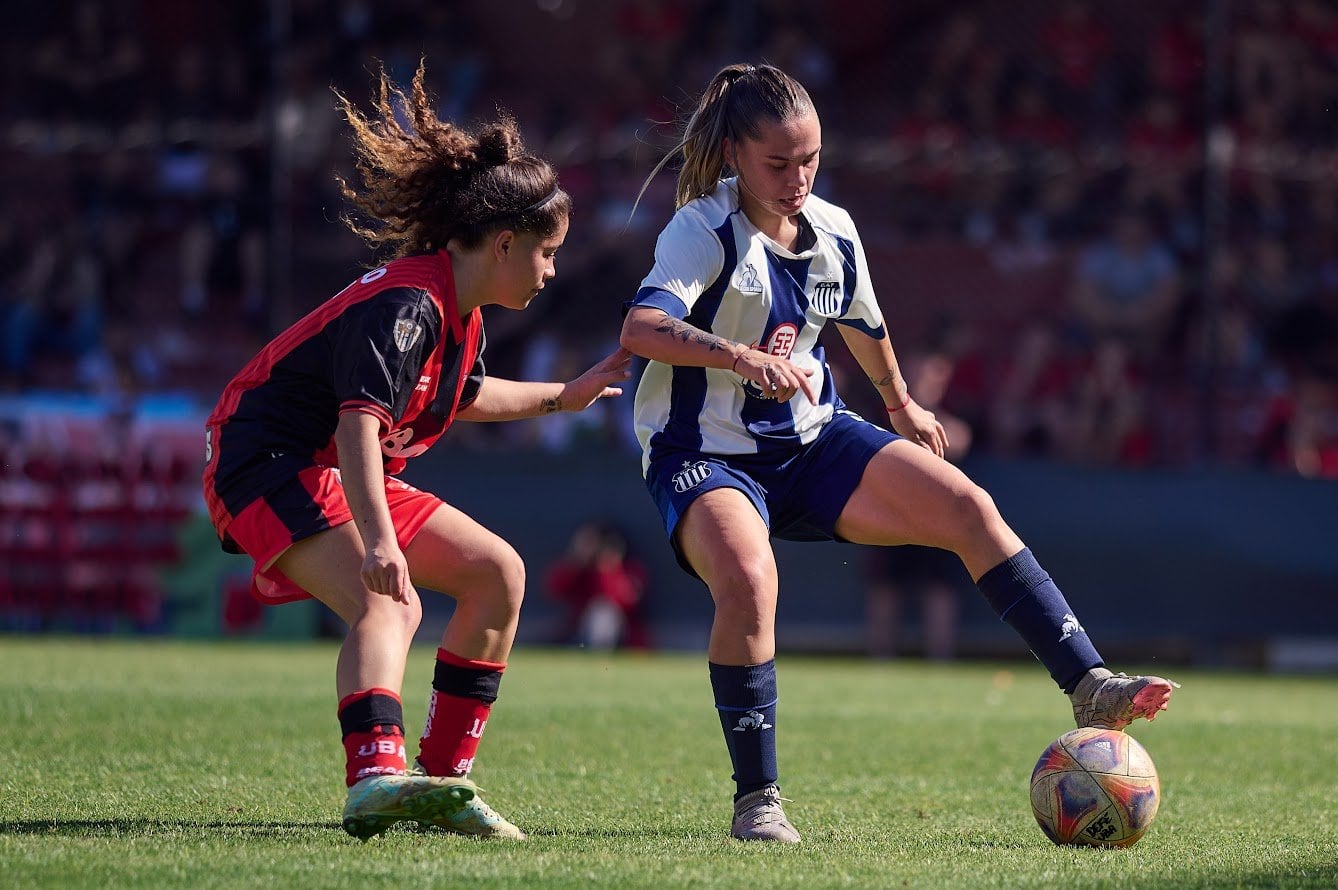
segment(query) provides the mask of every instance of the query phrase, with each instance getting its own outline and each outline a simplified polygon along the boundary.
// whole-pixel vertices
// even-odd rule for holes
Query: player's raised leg
[[[778,698],[776,681],[774,624],[778,588],[777,571],[766,525],[747,496],[734,488],[716,488],[697,497],[687,510],[677,530],[679,545],[690,564],[709,587],[716,607],[708,649],[710,676],[717,708],[734,771],[736,790],[731,834],[738,839],[798,842],[800,837],[783,812],[779,791],[775,732]]]
[[[496,699],[516,631],[524,591],[525,571],[521,558],[508,543],[456,508],[442,503],[405,551],[413,580],[416,586],[443,591],[454,597],[457,605],[438,648],[427,717],[416,762],[425,775],[465,779],[473,767],[475,756]],[[476,796],[463,807],[430,822],[450,832],[486,837],[524,839],[524,833]]]
[[[1062,592],[1000,515],[991,497],[956,467],[903,438],[887,445],[871,460],[860,483],[835,526],[841,537],[860,543],[888,545],[919,543],[956,552],[995,612],[1015,629],[1072,701],[1077,725],[1121,728],[1137,717],[1152,718],[1167,706],[1173,685],[1161,677],[1129,677],[1104,670],[1104,663]]]
[[[474,786],[466,779],[408,775],[404,746],[404,725],[400,692],[407,650],[421,619],[421,605],[414,595],[406,604],[369,591],[360,579],[363,544],[352,523],[345,523],[294,544],[277,560],[274,567],[332,609],[350,627],[338,659],[336,682],[340,700],[338,713],[346,755],[346,783],[349,789],[342,824],[350,834],[363,839],[376,836],[398,821],[433,821],[460,812],[474,797]]]

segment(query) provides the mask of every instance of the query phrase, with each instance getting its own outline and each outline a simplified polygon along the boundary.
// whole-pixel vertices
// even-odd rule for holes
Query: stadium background
[[[1338,10],[1320,0],[1100,4],[1075,2],[640,2],[619,0],[140,3],[54,2],[8,10],[3,43],[0,247],[0,561],[0,628],[14,632],[312,635],[327,628],[303,605],[256,613],[239,593],[245,565],[218,552],[198,514],[199,422],[225,381],[266,338],[339,289],[373,258],[341,227],[333,173],[348,171],[349,152],[329,87],[364,100],[378,59],[403,83],[423,56],[444,115],[468,124],[503,106],[517,115],[532,149],[556,163],[577,210],[555,283],[527,313],[488,317],[490,371],[534,380],[571,374],[610,348],[672,202],[672,175],[658,177],[633,216],[632,201],[698,89],[726,61],[774,61],[812,92],[825,126],[819,193],[852,210],[898,350],[919,395],[941,386],[941,407],[973,431],[966,469],[990,490],[1111,651],[1213,664],[1333,668],[1338,637],[1338,327]],[[461,426],[408,473],[514,541],[531,568],[522,642],[546,640],[555,619],[541,577],[580,521],[605,516],[622,526],[651,575],[647,614],[660,645],[702,646],[710,614],[706,593],[674,568],[638,473],[628,430],[630,395],[601,413],[498,426]],[[782,547],[781,645],[789,649],[850,650],[863,643],[863,555],[856,547]],[[1138,216],[1151,239],[1129,263],[1170,269],[1165,323],[1111,340],[1098,335],[1072,298],[1122,220]],[[970,594],[962,611],[963,654],[1017,653],[1009,632]],[[843,388],[851,404],[877,417],[855,379]]]

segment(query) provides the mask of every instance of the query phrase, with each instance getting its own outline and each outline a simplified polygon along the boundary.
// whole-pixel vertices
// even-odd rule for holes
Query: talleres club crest
[[[712,475],[712,469],[706,461],[685,461],[683,469],[672,477],[672,482],[675,492],[683,493],[698,485]]]

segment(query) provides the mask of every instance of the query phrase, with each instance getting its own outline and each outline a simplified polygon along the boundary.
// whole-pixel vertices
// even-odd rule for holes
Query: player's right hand
[[[765,398],[772,398],[781,403],[787,402],[797,394],[802,391],[813,405],[818,404],[818,397],[809,379],[815,372],[811,369],[805,369],[788,360],[753,348],[740,355],[734,366],[734,372],[757,385]]]
[[[408,605],[418,596],[411,581],[407,561],[403,553],[395,543],[373,547],[366,553],[361,570],[361,579],[368,589],[374,593],[389,596],[394,600]]]

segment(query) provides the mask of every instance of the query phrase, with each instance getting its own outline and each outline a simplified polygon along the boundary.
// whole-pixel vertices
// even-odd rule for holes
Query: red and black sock
[[[351,694],[340,701],[338,712],[346,755],[346,783],[350,787],[366,777],[377,775],[405,775],[406,761],[401,697],[390,689],[372,688]]]
[[[419,763],[430,776],[464,776],[469,773],[492,706],[496,699],[505,664],[466,659],[439,648],[425,728],[420,741]]]

